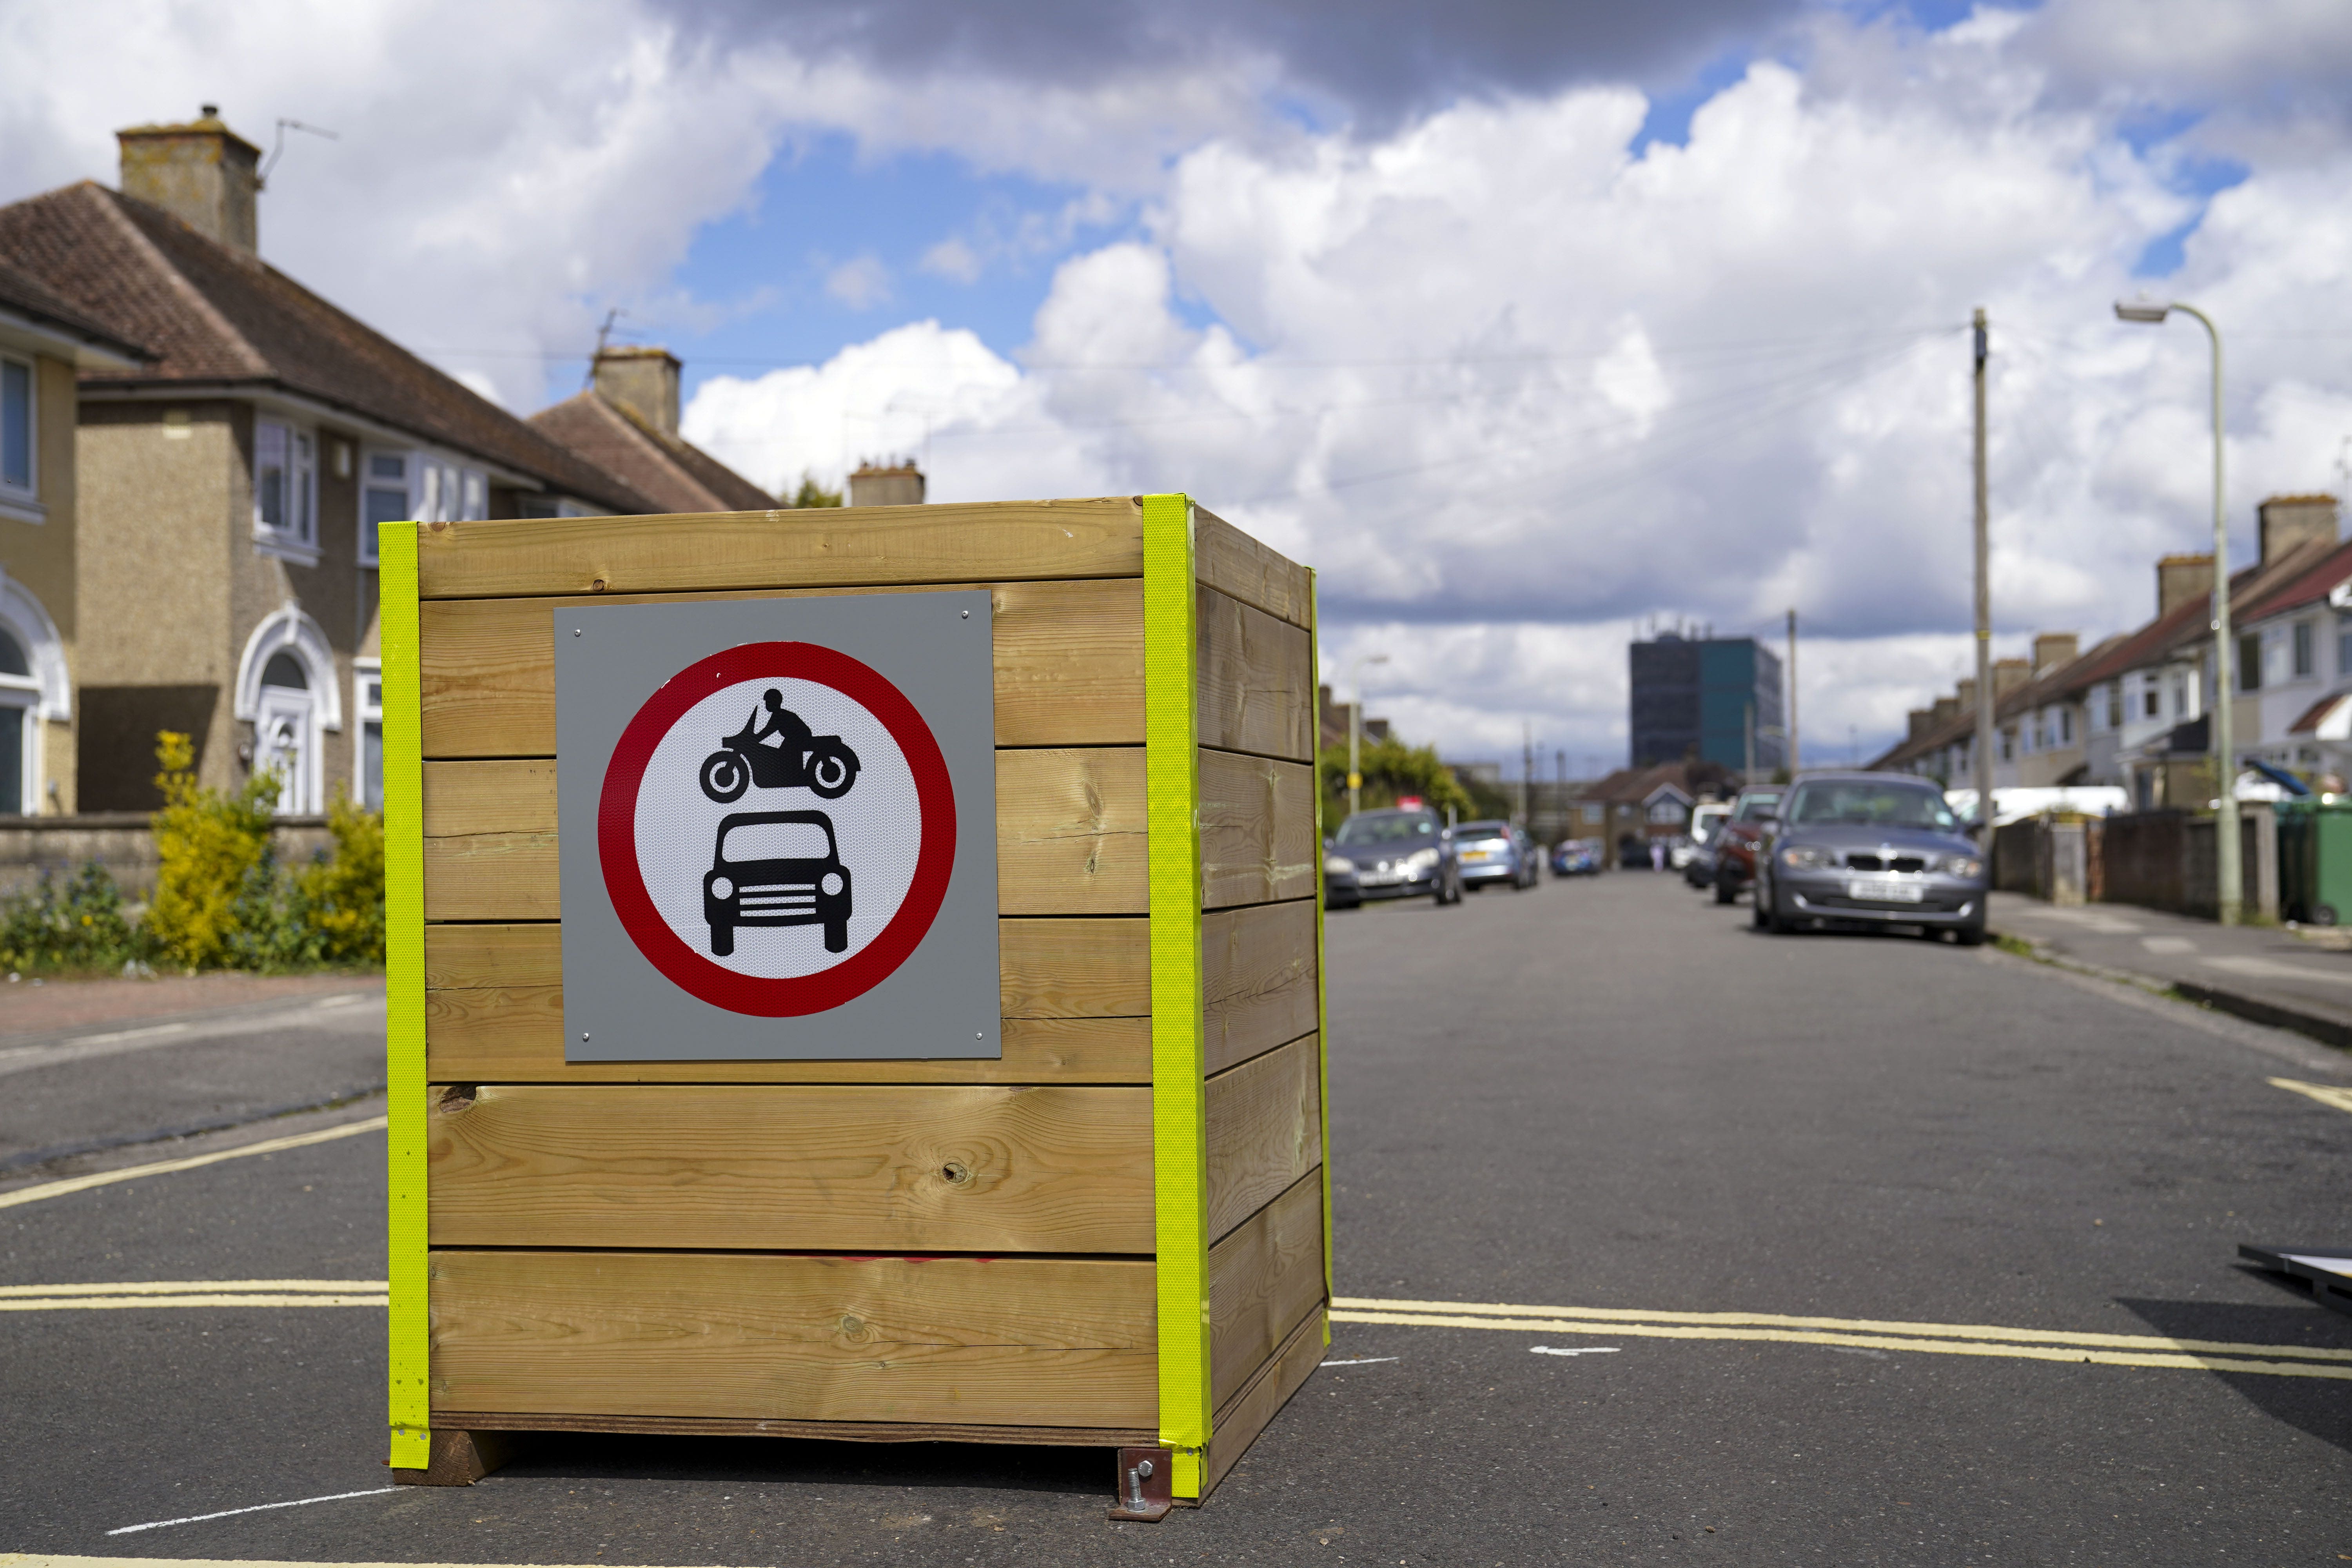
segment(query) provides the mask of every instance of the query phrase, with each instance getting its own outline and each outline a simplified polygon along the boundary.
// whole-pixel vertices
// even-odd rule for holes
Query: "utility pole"
[[[1786,765],[1792,779],[1800,769],[1798,708],[1797,614],[1792,606],[1788,612],[1787,624],[1788,664],[1788,707],[1786,725]]]
[[[1527,826],[1532,823],[1532,786],[1535,764],[1530,721],[1523,720],[1523,762],[1521,784],[1520,826]]]
[[[1989,355],[1989,330],[1985,310],[1979,308],[1973,313],[1974,345],[1973,529],[1977,720],[1974,759],[1978,797],[1977,816],[1984,849],[1989,852],[1992,845],[1995,696],[1991,679],[1988,473],[1987,468],[1987,363]]]
[[[1360,810],[1360,735],[1363,699],[1360,671],[1365,664],[1387,664],[1389,656],[1382,654],[1360,655],[1349,664],[1349,683],[1354,689],[1354,700],[1349,708],[1349,748],[1348,786],[1349,812],[1351,816]]]

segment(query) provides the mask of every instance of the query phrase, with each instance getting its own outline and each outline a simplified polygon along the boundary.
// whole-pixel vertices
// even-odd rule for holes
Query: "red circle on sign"
[[[940,746],[917,709],[893,684],[868,666],[836,650],[804,642],[769,642],[739,646],[687,667],[650,697],[624,731],[607,766],[597,811],[598,852],[607,893],[622,924],[646,959],[671,982],[703,1001],[738,1014],[774,1017],[807,1016],[841,1006],[887,979],[921,943],[941,905],[954,863],[957,825],[952,784]],[[782,676],[830,687],[868,710],[890,733],[911,771],[919,807],[919,844],[911,885],[893,916],[873,941],[835,965],[807,975],[774,978],[742,974],[710,961],[680,939],[659,911],[645,884],[635,848],[636,804],[645,772],[662,739],[702,698],[720,686]]]

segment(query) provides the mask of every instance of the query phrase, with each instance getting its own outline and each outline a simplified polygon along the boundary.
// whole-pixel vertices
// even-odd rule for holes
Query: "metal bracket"
[[[1157,1522],[1165,1518],[1172,1507],[1172,1452],[1166,1447],[1124,1447],[1118,1450],[1116,1498],[1107,1515],[1109,1520]]]

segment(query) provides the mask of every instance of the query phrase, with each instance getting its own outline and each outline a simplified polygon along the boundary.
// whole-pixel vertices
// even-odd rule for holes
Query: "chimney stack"
[[[2337,540],[2337,509],[2336,497],[2322,494],[2273,497],[2258,504],[2261,563],[2266,566],[2305,542],[2317,541],[2332,546]]]
[[[2035,637],[2032,647],[2032,670],[2036,677],[2074,661],[2079,656],[2079,635],[2074,633],[2042,633]]]
[[[680,362],[661,346],[609,346],[599,350],[593,364],[593,386],[601,397],[633,415],[660,435],[674,438],[678,435]]]
[[[1956,686],[1955,712],[1974,715],[1977,710],[1977,681],[1971,677],[1958,681]]]
[[[2161,617],[2189,600],[2210,598],[2213,589],[2213,557],[2210,554],[2178,554],[2162,557],[2157,564],[2158,590],[2158,616]]]
[[[1960,712],[1961,699],[1956,696],[1935,699],[1931,712],[1931,721],[1934,727],[1940,728],[1951,722]],[[1972,687],[1968,696],[1972,700],[1973,692]]]
[[[2033,665],[2025,658],[2008,658],[1994,661],[1992,667],[1995,700],[1997,703],[2031,679],[2033,672]]]
[[[233,132],[219,118],[216,105],[205,104],[198,120],[183,124],[139,126],[118,131],[121,193],[160,206],[217,243],[252,254],[257,251],[257,196],[261,185],[257,172],[258,149]]]
[[[847,503],[850,507],[922,504],[926,497],[927,480],[910,457],[893,464],[878,465],[870,460],[862,463],[849,477]]]

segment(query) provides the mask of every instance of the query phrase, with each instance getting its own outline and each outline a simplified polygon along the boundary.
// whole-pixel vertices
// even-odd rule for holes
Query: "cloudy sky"
[[[290,135],[261,206],[266,257],[520,414],[576,391],[600,321],[688,361],[688,433],[765,486],[835,478],[863,457],[916,455],[940,500],[1181,489],[1322,572],[1326,671],[1373,654],[1369,701],[1454,757],[1517,760],[1523,726],[1577,774],[1623,761],[1626,640],[1656,621],[1772,636],[1796,607],[1808,760],[1883,745],[1969,658],[1969,310],[1990,311],[1995,599],[2003,654],[2044,628],[2103,637],[2147,618],[2156,558],[2209,533],[2206,344],[2193,323],[2124,327],[2110,303],[2140,291],[2203,304],[2229,332],[2228,461],[2236,559],[2252,559],[2257,500],[2341,486],[2352,418],[2352,14],[2336,0],[2063,0],[2031,7],[1728,0],[1638,7],[1593,0],[1274,0],[796,3],[793,0],[338,0],[334,5],[79,2],[0,7],[0,201],[113,171],[116,126],[189,116],[205,100],[265,148],[283,118],[335,132]]]

